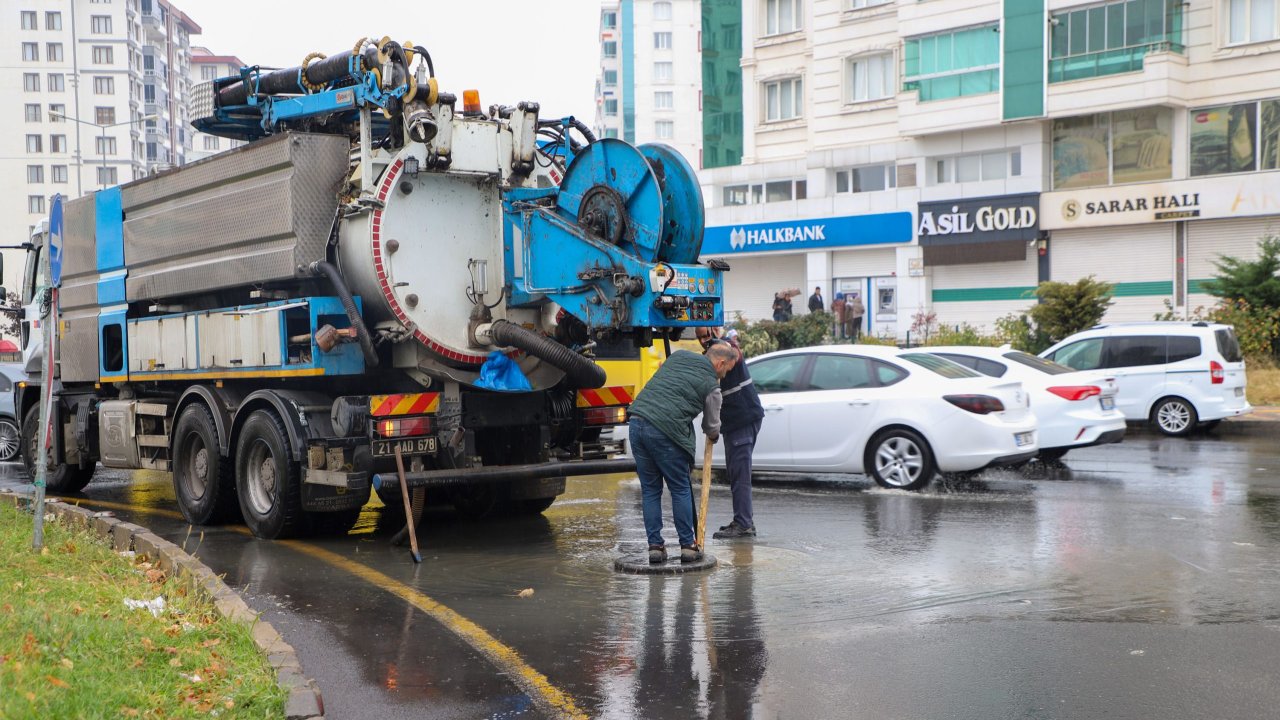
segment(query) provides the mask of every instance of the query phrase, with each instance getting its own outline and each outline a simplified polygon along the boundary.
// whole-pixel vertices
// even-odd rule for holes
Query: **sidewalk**
[[[1271,434],[1280,433],[1280,406],[1255,406],[1250,414],[1225,419],[1217,428],[1218,432],[1230,434],[1234,433],[1247,434]]]

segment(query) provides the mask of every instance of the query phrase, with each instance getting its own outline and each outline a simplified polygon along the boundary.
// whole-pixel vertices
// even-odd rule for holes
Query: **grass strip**
[[[7,504],[0,504],[0,655],[0,718],[282,718],[286,692],[277,685],[274,673],[253,642],[249,627],[221,617],[202,595],[190,593],[181,579],[168,577],[155,563],[115,552],[103,537],[47,516],[43,553],[31,549],[32,517]],[[129,609],[125,600],[153,601],[163,597],[165,608],[156,615],[146,609]]]
[[[1280,405],[1280,368],[1272,367],[1259,367],[1251,363],[1246,369],[1247,379],[1246,397],[1251,404],[1260,406],[1271,405]]]

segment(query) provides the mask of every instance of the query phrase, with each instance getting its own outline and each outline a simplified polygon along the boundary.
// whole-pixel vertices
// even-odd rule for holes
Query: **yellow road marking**
[[[485,657],[534,700],[535,704],[547,714],[567,720],[588,720],[589,715],[579,708],[570,696],[552,684],[548,678],[529,665],[516,650],[502,643],[474,622],[417,590],[381,572],[355,562],[334,552],[295,540],[276,541],[298,552],[306,554],[334,567],[344,570],[381,589],[404,600],[438,622],[473,649]],[[107,501],[83,499],[64,500],[70,504],[83,504],[130,511],[183,520],[181,513],[171,510],[141,507]],[[224,529],[250,536],[248,529],[242,526],[225,526]]]

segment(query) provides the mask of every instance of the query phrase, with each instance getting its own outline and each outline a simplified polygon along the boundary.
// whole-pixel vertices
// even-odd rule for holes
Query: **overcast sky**
[[[529,100],[541,102],[543,118],[575,115],[590,123],[594,117],[593,89],[598,66],[599,0],[378,0],[319,0],[282,2],[235,0],[171,0],[202,29],[202,35],[192,36],[192,45],[203,45],[219,55],[235,55],[246,64],[276,67],[296,66],[311,51],[332,55],[352,47],[361,36],[384,37],[424,46],[432,57],[441,89],[461,96],[463,89],[478,88],[483,106]]]

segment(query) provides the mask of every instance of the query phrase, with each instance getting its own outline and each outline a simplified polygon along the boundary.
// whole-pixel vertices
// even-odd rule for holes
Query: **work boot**
[[[667,553],[664,545],[648,545],[648,556],[650,564],[661,564],[667,561]]]
[[[695,545],[682,545],[680,557],[682,563],[690,563],[697,562],[703,559],[703,552]]]
[[[734,521],[729,524],[720,528],[720,530],[713,534],[713,538],[718,539],[731,539],[752,538],[756,537],[756,531],[754,527],[744,527],[739,525]]]

